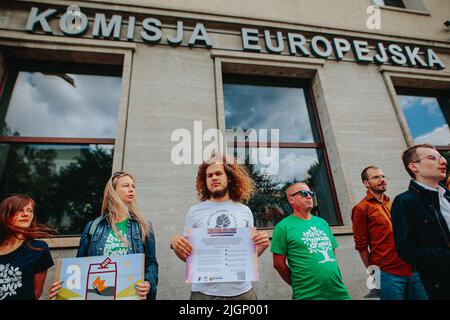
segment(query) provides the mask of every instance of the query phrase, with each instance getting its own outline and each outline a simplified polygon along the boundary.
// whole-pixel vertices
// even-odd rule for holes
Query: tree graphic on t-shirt
[[[309,253],[315,253],[319,252],[324,255],[324,259],[318,263],[323,263],[336,261],[335,259],[331,259],[328,252],[330,250],[332,250],[332,244],[329,238],[325,232],[321,230],[317,229],[318,228],[314,226],[310,228],[305,232],[303,232],[303,237],[301,238],[308,247],[309,249]]]
[[[12,296],[17,294],[17,290],[22,287],[22,273],[18,267],[14,267],[9,264],[4,265],[0,264],[0,301],[8,297],[7,295]]]

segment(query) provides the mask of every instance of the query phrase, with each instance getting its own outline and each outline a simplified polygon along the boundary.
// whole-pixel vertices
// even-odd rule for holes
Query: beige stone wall
[[[194,121],[202,120],[205,128],[217,127],[215,104],[214,77],[213,62],[207,50],[200,49],[174,48],[155,46],[139,45],[134,56],[133,63],[124,165],[124,169],[136,173],[139,202],[142,209],[151,219],[154,225],[157,242],[158,259],[161,266],[160,278],[162,284],[159,291],[159,298],[182,297],[180,292],[184,289],[183,264],[171,251],[169,247],[171,237],[182,232],[184,225],[184,217],[190,206],[196,203],[195,181],[197,166],[191,165],[174,166],[171,161],[171,150],[176,143],[171,141],[172,131],[179,128],[185,128],[193,133]]]
[[[189,13],[199,13],[218,16],[232,17],[237,19],[264,20],[269,25],[273,22],[279,22],[309,26],[322,27],[375,34],[425,39],[448,42],[448,35],[442,23],[448,19],[448,12],[450,12],[450,2],[446,0],[422,0],[427,11],[415,12],[404,10],[382,9],[382,30],[369,31],[366,26],[367,17],[366,8],[372,4],[372,0],[342,0],[338,1],[320,0],[285,0],[281,1],[263,0],[249,0],[244,2],[239,0],[217,1],[192,0],[188,1],[178,0],[171,1],[159,0],[148,1],[144,0],[130,0],[127,4],[150,8],[167,9]],[[101,3],[108,2],[121,5],[121,0],[108,0]]]
[[[375,65],[370,66],[347,62],[333,62],[329,61],[324,67],[320,74],[324,97],[329,117],[329,122],[322,121],[322,126],[326,128],[330,126],[329,135],[333,136],[337,146],[329,146],[331,154],[339,153],[340,161],[331,160],[331,166],[336,171],[338,166],[342,169],[345,182],[340,179],[335,181],[337,190],[348,190],[348,194],[340,194],[342,212],[345,225],[351,225],[351,209],[362,197],[366,193],[360,179],[361,170],[368,165],[375,164],[384,170],[389,179],[389,194],[395,195],[404,189],[407,176],[403,169],[400,156],[402,150],[407,147],[383,80],[382,76]]]

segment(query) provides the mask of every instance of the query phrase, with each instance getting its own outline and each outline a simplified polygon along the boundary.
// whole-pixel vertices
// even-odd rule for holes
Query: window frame
[[[416,4],[411,5],[410,0],[402,0],[404,7],[392,5],[386,5],[383,0],[371,0],[372,5],[378,6],[379,8],[385,10],[383,9],[399,12],[422,15],[430,16],[431,15],[427,7],[423,1],[424,0],[417,0]]]
[[[407,8],[403,0],[394,0],[397,1],[393,4],[386,4],[386,0],[380,0],[382,1],[384,6],[386,6],[398,8],[407,9]],[[387,1],[391,1],[393,0],[389,0]]]
[[[394,88],[397,96],[402,95],[410,96],[429,97],[436,98],[447,122],[450,128],[450,94],[446,90],[436,89],[430,89],[409,87],[395,86]],[[439,151],[450,151],[450,145],[436,145],[435,148]],[[400,101],[399,105],[403,114],[404,114],[403,108]],[[409,123],[405,119],[409,132]],[[412,143],[414,144],[414,140],[411,134]]]
[[[284,77],[260,75],[256,76],[253,75],[222,72],[222,86],[225,84],[243,84],[269,86],[275,86],[295,88],[300,88],[304,90],[307,108],[313,113],[314,123],[311,124],[314,137],[314,128],[317,132],[318,142],[309,143],[295,142],[284,142],[280,141],[277,145],[279,149],[321,149],[324,159],[327,176],[329,180],[331,192],[331,196],[336,212],[337,225],[329,225],[333,227],[339,227],[344,226],[342,215],[340,208],[334,181],[329,160],[326,146],[324,142],[324,136],[319,119],[319,115],[312,88],[312,83],[310,79],[291,77]],[[271,148],[271,142],[240,142],[234,141],[226,143],[227,147],[240,148],[255,148],[264,147]],[[273,230],[275,227],[258,227],[258,230]],[[223,127],[226,128],[226,122]],[[223,105],[224,110],[225,112],[225,105]]]
[[[3,118],[3,112],[7,112],[17,78],[19,72],[23,71],[32,72],[40,72],[44,71],[51,72],[61,72],[62,69],[66,73],[70,73],[92,75],[117,76],[122,78],[122,66],[112,65],[86,64],[81,64],[75,63],[39,61],[40,62],[19,59],[6,62],[7,68],[0,86],[0,108],[1,118]],[[21,143],[44,144],[103,144],[114,145],[116,138],[87,138],[65,137],[48,137],[8,136],[0,135],[0,143]]]
[[[123,82],[123,65],[118,65],[95,63],[78,63],[62,61],[53,62],[22,59],[10,59],[5,61],[6,69],[0,83],[0,117],[3,119],[8,110],[13,91],[16,83],[19,72],[23,71],[28,72],[60,72],[87,75],[94,75],[119,77]],[[114,148],[114,154],[116,154],[116,144],[119,132],[117,132],[115,138],[88,138],[66,137],[13,136],[5,136],[0,134],[0,144],[20,144],[25,145],[29,144],[48,145],[112,145]],[[51,238],[58,239],[57,243],[50,239],[51,247],[70,247],[77,246],[82,229],[78,234],[56,234]],[[62,244],[59,242],[59,239],[69,239]],[[114,172],[114,158],[111,165]],[[118,106],[120,113],[121,101]],[[120,121],[120,114],[117,120]],[[56,211],[51,214],[58,214]]]

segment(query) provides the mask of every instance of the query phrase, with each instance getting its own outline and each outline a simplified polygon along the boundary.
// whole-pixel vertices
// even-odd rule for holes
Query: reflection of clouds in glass
[[[443,146],[450,145],[450,130],[449,126],[446,124],[442,126],[437,128],[436,128],[432,131],[421,135],[414,139],[415,144],[419,144],[428,143],[435,145],[439,145]]]
[[[280,130],[280,141],[287,142],[313,142],[313,136],[304,94],[303,89],[243,85],[225,84],[224,91],[226,126],[228,128],[254,129],[263,128],[272,128]]]
[[[447,124],[447,122],[444,116],[441,108],[436,98],[432,97],[424,97],[400,96],[404,113],[411,133],[414,139],[421,139],[419,140],[427,139],[430,134],[439,128]],[[442,134],[446,134],[444,129],[441,134],[435,131],[433,141],[439,136],[443,138]],[[443,144],[447,145],[447,142]]]
[[[432,97],[424,97],[404,96],[399,96],[400,98],[403,109],[406,110],[412,108],[426,108],[428,113],[432,115],[435,114],[440,113],[440,108],[436,98]]]
[[[278,175],[280,182],[291,182],[294,180],[300,181],[304,181],[309,178],[308,171],[318,160],[316,152],[312,150],[304,151],[301,154],[290,152],[282,157],[280,161],[279,176]]]
[[[116,127],[120,94],[121,77],[112,77],[70,74],[74,81],[75,87],[66,81],[55,75],[44,75],[40,73],[20,72],[18,76],[5,120],[12,131],[18,131],[21,136],[77,137],[114,138],[116,134]]]
[[[278,183],[278,187],[282,188],[287,182],[291,183],[295,181],[304,181],[309,178],[308,171],[314,164],[318,162],[317,152],[313,149],[279,149],[279,155],[272,160],[279,160],[278,167],[278,175],[269,175],[272,181]],[[267,172],[264,165],[259,162],[256,166],[258,171],[263,174]]]

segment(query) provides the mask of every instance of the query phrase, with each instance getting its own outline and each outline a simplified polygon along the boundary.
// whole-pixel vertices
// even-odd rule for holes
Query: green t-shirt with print
[[[111,227],[108,235],[106,240],[103,255],[124,255],[129,253],[129,246],[122,243],[120,239],[114,232]],[[129,218],[128,218],[123,221],[115,224],[118,231],[126,238],[127,227]]]
[[[286,256],[291,273],[291,281],[293,293],[292,299],[325,300],[345,300],[350,299],[347,289],[343,283],[341,274],[333,251],[339,246],[333,235],[327,222],[319,217],[312,215],[310,220],[304,220],[294,215],[287,217],[277,224],[274,230],[271,249],[273,253]]]

